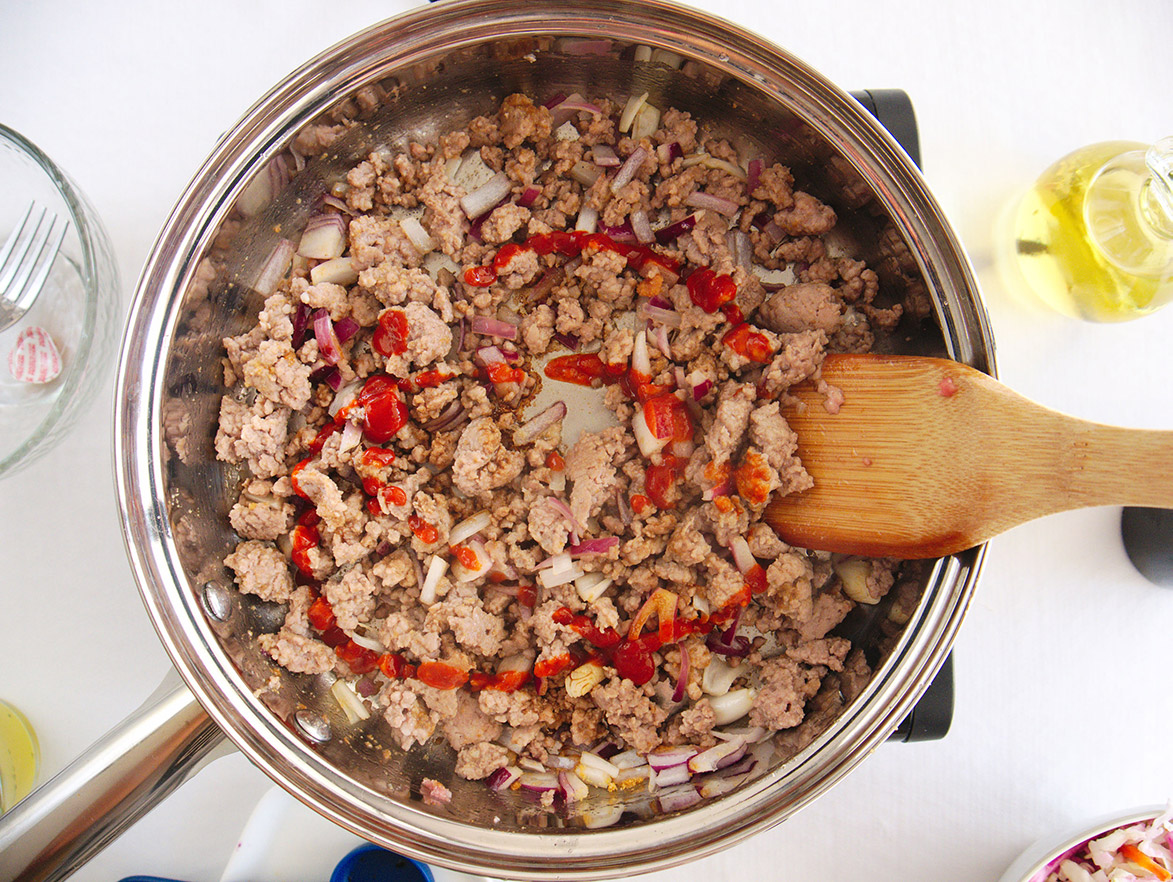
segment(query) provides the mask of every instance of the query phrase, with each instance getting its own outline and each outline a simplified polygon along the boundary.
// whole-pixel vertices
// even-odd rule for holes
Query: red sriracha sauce
[[[405,311],[398,309],[387,309],[380,314],[377,326],[372,337],[372,345],[375,350],[386,357],[401,354],[406,351],[409,331]]]
[[[696,270],[687,278],[686,285],[692,302],[707,313],[713,313],[736,298],[737,287],[731,276],[726,274],[718,275],[712,268],[705,267]]]
[[[365,410],[362,422],[365,438],[376,444],[381,444],[391,439],[408,421],[408,408],[401,395],[398,383],[387,374],[376,374],[368,378],[358,395],[346,411],[353,407],[360,407]]]
[[[292,547],[291,558],[296,567],[305,575],[312,578],[314,575],[308,552],[320,544],[320,537],[316,526],[299,524],[293,528],[292,539]]]
[[[416,514],[412,514],[408,519],[408,523],[414,534],[422,542],[427,545],[431,545],[438,541],[439,537],[438,531],[436,527],[426,522]]]
[[[486,287],[492,285],[500,273],[506,269],[516,256],[526,251],[532,251],[540,255],[556,253],[566,257],[574,257],[586,252],[604,251],[618,253],[626,259],[628,266],[638,271],[650,265],[659,267],[675,275],[679,272],[679,262],[644,245],[621,243],[602,233],[588,233],[576,230],[569,232],[556,231],[532,236],[523,243],[506,243],[496,254],[491,264],[466,268],[463,275],[466,284],[477,287]]]

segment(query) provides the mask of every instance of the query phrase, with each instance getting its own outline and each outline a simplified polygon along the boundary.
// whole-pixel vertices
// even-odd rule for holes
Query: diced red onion
[[[731,255],[734,264],[742,267],[747,273],[751,271],[753,251],[751,242],[747,233],[735,227],[727,233],[727,242]]]
[[[626,496],[621,489],[616,492],[616,505],[618,514],[622,523],[626,526],[631,524],[633,519],[633,513],[629,502]]]
[[[748,162],[747,177],[747,194],[751,196],[758,187],[762,170],[762,161],[759,159],[753,159]]]
[[[558,776],[551,772],[522,772],[520,780],[522,790],[534,793],[543,793],[558,790]]]
[[[329,383],[336,374],[339,381],[341,380],[341,373],[339,368],[335,365],[330,365],[324,364],[312,370],[307,379],[311,384],[318,383]],[[337,387],[332,386],[336,392]]]
[[[685,810],[701,802],[702,798],[696,789],[691,784],[661,793],[658,797],[661,812],[668,813]]]
[[[521,196],[517,199],[517,204],[522,207],[527,208],[531,207],[542,192],[541,188],[534,186],[529,186],[523,192]]]
[[[712,195],[701,191],[695,191],[685,196],[684,203],[689,206],[714,211],[723,215],[730,216],[734,215],[740,210],[737,203],[729,199]]]
[[[730,487],[730,480],[727,478],[714,487],[704,490],[702,496],[703,501],[711,501],[720,496],[728,495]]]
[[[290,267],[295,251],[293,243],[286,239],[281,239],[274,247],[258,274],[253,286],[261,294],[267,296],[272,293],[278,283],[284,278]]]
[[[345,249],[346,239],[346,225],[343,216],[333,212],[313,216],[308,220],[297,249],[297,253],[305,258],[324,260],[340,257]]]
[[[335,334],[340,343],[345,343],[355,335],[360,328],[359,322],[350,317],[345,317],[334,324],[334,328]]]
[[[649,153],[644,147],[637,147],[619,169],[611,183],[611,189],[613,193],[617,192],[634,178]]]
[[[643,209],[638,209],[630,214],[630,221],[633,232],[636,238],[640,243],[647,244],[655,241],[655,234],[652,229],[650,223],[647,213]]]
[[[509,788],[512,784],[520,778],[522,773],[519,769],[514,766],[504,766],[493,772],[488,778],[486,782],[489,789],[495,792],[499,792]]]
[[[582,343],[577,336],[556,331],[553,338],[566,348],[574,352],[578,351]]]
[[[698,402],[702,400],[712,387],[714,382],[710,379],[706,378],[692,387],[693,400]]]
[[[613,778],[619,771],[618,767],[594,753],[585,750],[580,756],[580,764],[586,767],[594,769],[607,776]]]
[[[236,203],[237,209],[243,214],[250,217],[260,213],[285,186],[291,178],[284,155],[278,154],[253,179],[240,195]]]
[[[727,755],[717,759],[716,766],[718,770],[723,769],[736,764],[741,761],[746,754],[749,748],[749,742],[743,740],[738,749],[733,751]]]
[[[659,309],[668,310],[673,310],[674,308],[672,303],[661,295],[656,295],[648,300],[648,305]]]
[[[604,740],[592,748],[591,752],[606,760],[611,761],[618,769],[624,768],[613,762],[613,758],[620,753],[619,746],[613,742]],[[642,756],[639,761],[643,763]]]
[[[446,431],[457,424],[466,416],[466,409],[460,400],[456,399],[451,402],[434,418],[422,424],[422,428],[428,432]]]
[[[669,161],[672,161],[678,158],[682,158],[685,154],[682,148],[678,142],[671,142],[668,146],[668,153]]]
[[[309,305],[304,303],[298,303],[291,320],[293,329],[292,340],[292,345],[295,349],[300,348],[305,339],[307,333],[309,329],[309,323],[310,317],[313,311]]]
[[[582,542],[569,546],[568,551],[573,555],[598,554],[605,554],[611,549],[618,546],[620,542],[619,537],[613,536],[603,537],[583,540]]]
[[[636,750],[628,750],[623,752],[613,754],[605,757],[614,765],[621,770],[643,766],[647,764],[645,757]],[[600,750],[596,750],[595,752],[602,754]]]
[[[775,245],[783,241],[786,235],[781,226],[771,219],[762,229],[762,233]]]
[[[680,745],[668,747],[656,748],[647,755],[647,762],[658,771],[677,766],[685,765],[698,751],[696,747],[689,745]]]
[[[567,803],[584,800],[589,794],[589,787],[573,771],[563,769],[558,772],[559,789]]]
[[[629,223],[625,221],[624,225],[612,226],[601,225],[601,231],[611,239],[621,244],[634,244],[638,241]]]
[[[385,539],[380,541],[375,550],[375,554],[381,557],[385,556],[391,552],[393,546],[391,544],[388,540]]]
[[[566,271],[562,266],[548,268],[534,285],[524,291],[524,300],[528,303],[536,303],[546,299],[555,287],[564,279]]]
[[[496,346],[485,346],[477,349],[473,358],[479,363],[486,366],[490,364],[499,363],[505,363],[505,359],[500,349]]]
[[[509,195],[513,184],[504,172],[499,172],[475,190],[461,198],[460,203],[467,217],[471,219],[479,218],[488,212]]]
[[[724,759],[729,761],[724,765],[731,765],[737,762],[744,755],[746,748],[746,742],[742,739],[723,741],[710,748],[699,753],[688,761],[688,767],[692,773],[705,773],[714,771],[720,767],[719,762]]]
[[[690,656],[687,647],[681,642],[677,642],[676,646],[680,654],[680,659],[679,671],[677,681],[672,698],[672,702],[681,702],[684,698],[687,691],[690,669]],[[690,769],[692,762],[690,759]]]
[[[342,358],[341,345],[335,331],[327,310],[319,309],[313,313],[312,323],[320,357],[329,365],[337,364]]]
[[[741,658],[749,654],[751,647],[751,643],[748,637],[736,635],[743,609],[738,609],[728,626],[723,632],[715,629],[709,634],[706,640],[706,646],[712,651],[723,656]]]
[[[589,205],[584,205],[581,209],[577,219],[575,229],[582,232],[593,233],[596,231],[599,217],[599,210]]]
[[[689,232],[694,228],[698,217],[694,214],[686,217],[655,232],[656,241],[660,244],[666,244]]]
[[[567,504],[556,497],[549,497],[551,503],[559,512],[567,523],[571,531],[571,536],[573,544],[578,544],[579,540],[579,536],[583,530],[583,528]]]
[[[359,695],[363,697],[373,697],[379,690],[379,686],[371,677],[363,677],[356,682],[355,687]]]
[[[518,329],[516,325],[489,316],[475,315],[470,320],[470,327],[473,332],[484,335],[499,337],[510,340],[517,339]]]
[[[745,774],[753,770],[757,763],[756,759],[751,753],[734,764],[720,770],[717,774],[723,777],[735,777],[739,775]]]
[[[513,438],[514,444],[520,446],[530,442],[559,422],[564,419],[567,413],[567,407],[564,401],[559,401],[552,404],[520,426],[514,433]]]
[[[567,99],[567,95],[562,92],[557,92],[541,105],[545,108],[551,110]]]
[[[656,787],[670,787],[687,782],[691,779],[691,773],[686,762],[675,766],[654,770],[654,776],[653,780]]]

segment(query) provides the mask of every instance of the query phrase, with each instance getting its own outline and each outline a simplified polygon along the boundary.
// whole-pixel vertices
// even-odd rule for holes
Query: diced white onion
[[[620,770],[646,765],[648,760],[636,750],[628,750],[611,757],[609,761]]]
[[[432,555],[420,594],[420,602],[429,607],[436,601],[436,590],[439,583],[447,571],[448,567],[448,561],[439,555]]]
[[[448,541],[450,546],[458,545],[490,525],[492,521],[491,514],[487,511],[481,511],[458,523],[451,529]]]
[[[350,636],[353,641],[359,645],[374,652],[379,653],[388,651],[379,640],[357,632],[353,632]]]
[[[589,752],[583,752],[580,756],[580,763],[587,766],[592,767],[602,772],[613,779],[620,771],[618,767],[594,753]]]
[[[641,330],[635,336],[633,344],[632,369],[647,379],[643,382],[650,382],[652,372],[649,352],[647,344],[646,331]]]
[[[474,219],[486,213],[508,196],[512,188],[512,183],[504,172],[498,172],[478,188],[460,199],[461,206],[465,213],[470,219]]]
[[[312,284],[331,283],[346,286],[354,285],[358,279],[358,273],[350,256],[331,258],[316,265],[309,271]]]
[[[328,409],[328,412],[331,417],[335,417],[341,410],[354,401],[363,386],[364,382],[362,379],[353,381],[349,384],[343,387],[337,392]]]
[[[731,666],[716,654],[714,653],[709,664],[704,670],[701,682],[701,689],[710,696],[723,696],[728,693],[736,679],[743,674],[742,670]]]
[[[338,679],[330,686],[330,691],[344,712],[349,723],[353,723],[370,718],[370,712],[361,699],[351,688],[346,680]]]
[[[436,246],[434,241],[428,232],[422,225],[418,218],[411,216],[406,216],[400,222],[401,228],[412,244],[421,255],[434,251]]]
[[[309,220],[298,245],[297,253],[306,258],[325,260],[341,256],[345,248],[346,240],[345,223],[341,215],[332,213],[314,217]]]
[[[614,804],[598,806],[582,813],[581,818],[585,826],[590,829],[596,829],[608,827],[615,824],[623,814],[624,805],[618,802]]]
[[[596,232],[599,218],[599,211],[588,205],[584,205],[579,213],[575,228],[576,230],[588,233],[592,233]]]
[[[661,113],[659,109],[649,104],[645,104],[636,114],[632,127],[631,137],[637,141],[646,138],[650,138],[659,128]]]
[[[575,587],[578,594],[585,603],[592,603],[602,596],[607,589],[614,581],[601,573],[593,572],[584,575],[575,580]]]
[[[621,115],[619,125],[619,132],[626,133],[630,130],[636,115],[646,102],[650,93],[645,92],[638,96],[632,95],[626,103]]]
[[[735,564],[740,572],[744,575],[752,569],[757,563],[751,551],[745,538],[741,536],[734,536],[730,539],[729,546],[732,553]]]
[[[648,459],[665,447],[671,439],[661,439],[656,437],[649,426],[642,407],[635,412],[632,422],[633,432],[642,455]]]
[[[880,598],[868,591],[867,583],[872,571],[872,565],[870,561],[862,558],[854,557],[835,562],[832,567],[841,580],[844,594],[851,599],[857,602],[870,605],[877,604]]]
[[[467,582],[472,581],[484,575],[491,567],[492,561],[484,546],[479,540],[469,538],[463,546],[473,552],[477,560],[477,567],[468,567],[458,559],[451,564],[453,575],[457,582]]]
[[[725,725],[733,722],[745,716],[749,711],[756,696],[756,690],[744,687],[730,691],[723,695],[715,696],[710,699],[710,704],[714,712],[715,725]]]
[[[556,571],[554,566],[540,571],[537,577],[539,582],[546,588],[551,588],[571,582],[584,575],[585,571],[576,563],[572,563],[569,569]]]
[[[361,441],[362,435],[362,429],[360,425],[353,420],[348,420],[342,430],[339,443],[339,452],[346,452],[358,446]]]
[[[607,788],[613,779],[613,776],[599,769],[581,762],[576,766],[575,771],[582,780],[591,785],[602,788]]]

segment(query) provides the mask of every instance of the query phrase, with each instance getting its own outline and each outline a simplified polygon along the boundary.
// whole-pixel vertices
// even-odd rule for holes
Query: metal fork
[[[31,202],[19,224],[0,248],[0,331],[5,330],[21,318],[32,305],[45,283],[68,229],[68,220],[58,225],[58,217],[45,208],[33,219],[36,202]]]

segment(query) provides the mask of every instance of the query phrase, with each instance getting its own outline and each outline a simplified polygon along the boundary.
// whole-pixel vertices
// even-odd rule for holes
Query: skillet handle
[[[68,766],[0,817],[0,879],[16,882],[52,882],[64,879],[104,848],[208,762],[230,752],[231,744],[173,670],[149,699]]]

